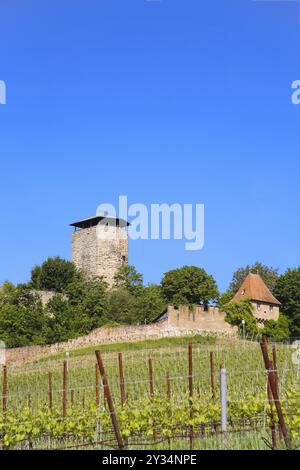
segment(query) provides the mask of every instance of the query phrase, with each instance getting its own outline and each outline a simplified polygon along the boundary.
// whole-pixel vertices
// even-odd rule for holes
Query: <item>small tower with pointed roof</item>
[[[259,274],[249,273],[242,284],[240,288],[231,301],[240,301],[245,298],[249,298],[254,308],[254,314],[258,321],[258,323],[263,324],[267,320],[273,320],[277,321],[279,317],[279,311],[281,303],[279,302],[271,292],[262,279]]]
[[[82,271],[89,279],[102,278],[106,281],[109,287],[112,287],[114,283],[114,277],[120,266],[128,263],[128,233],[127,228],[130,224],[123,219],[107,216],[103,214],[91,217],[71,224],[74,229],[72,240],[72,259],[76,267]]]

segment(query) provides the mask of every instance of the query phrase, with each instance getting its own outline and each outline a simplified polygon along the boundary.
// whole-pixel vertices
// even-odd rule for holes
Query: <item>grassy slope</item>
[[[196,344],[209,345],[215,344],[217,340],[217,337],[213,335],[191,335],[193,336],[174,337],[155,339],[139,341],[107,344],[100,344],[72,350],[69,354],[73,357],[89,356],[95,353],[95,350],[108,353],[113,352],[138,351],[149,349],[156,349],[166,347],[186,346],[190,343]],[[48,361],[49,359],[53,360],[65,358],[66,354],[64,351],[59,353],[45,356],[38,360],[34,361],[34,363]]]

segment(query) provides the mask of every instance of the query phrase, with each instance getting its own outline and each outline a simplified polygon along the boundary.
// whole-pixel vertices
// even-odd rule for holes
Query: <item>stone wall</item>
[[[32,289],[31,292],[39,296],[43,304],[43,305],[47,305],[48,302],[53,299],[54,296],[58,294],[57,293],[53,291],[49,291],[39,290]],[[67,296],[64,294],[59,294],[66,300],[67,300]]]
[[[168,305],[167,322],[170,327],[193,328],[199,328],[207,330],[205,331],[221,332],[229,334],[235,334],[237,328],[229,324],[225,320],[225,314],[216,307],[209,307],[206,311],[203,306],[197,306],[192,310],[187,306],[180,306],[178,310],[171,305]]]
[[[75,231],[72,238],[72,259],[77,268],[83,271],[89,278],[103,277],[111,288],[113,284],[114,276],[121,265],[128,262],[128,232],[123,228],[120,227],[101,225]]]
[[[65,352],[90,346],[96,347],[100,345],[113,343],[138,341],[168,337],[184,336],[191,335],[213,333],[220,334],[223,336],[235,336],[235,329],[230,329],[227,331],[218,329],[217,321],[215,324],[216,330],[210,320],[205,319],[196,325],[192,324],[187,327],[175,327],[171,325],[167,321],[155,324],[139,326],[127,326],[108,328],[101,328],[93,331],[89,335],[71,340],[67,342],[44,346],[33,346],[10,349],[6,350],[6,360],[7,364],[16,364],[28,361],[32,361],[40,358],[61,352]]]
[[[254,302],[254,301],[250,303],[252,303],[254,310],[254,314],[258,321],[258,323],[262,324],[267,320],[271,320],[278,321],[280,313],[280,311],[279,306],[273,306],[269,304],[261,302]]]

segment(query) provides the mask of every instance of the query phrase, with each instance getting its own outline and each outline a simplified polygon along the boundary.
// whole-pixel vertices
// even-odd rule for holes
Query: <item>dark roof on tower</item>
[[[81,229],[95,226],[99,224],[116,226],[121,227],[127,227],[131,224],[130,223],[123,219],[117,217],[117,218],[107,215],[109,216],[101,215],[97,215],[79,221],[71,224],[69,225],[77,228],[81,228]]]
[[[232,300],[233,301],[239,301],[245,298],[249,298],[254,301],[262,302],[274,305],[282,305],[274,296],[264,282],[261,277],[257,274],[249,273],[238,291]]]

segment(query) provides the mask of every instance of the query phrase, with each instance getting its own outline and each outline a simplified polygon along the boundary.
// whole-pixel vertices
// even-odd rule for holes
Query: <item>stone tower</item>
[[[279,318],[281,303],[276,299],[262,279],[258,274],[249,273],[231,302],[236,301],[240,301],[243,299],[248,298],[251,302],[254,308],[254,316],[256,317],[259,326],[263,326],[266,320],[273,320],[277,321]]]
[[[122,264],[128,264],[128,235],[127,228],[130,224],[125,220],[104,215],[102,216],[96,216],[70,224],[75,228],[72,238],[72,259],[76,267],[84,272],[88,278],[92,278],[103,277],[109,286],[113,287],[114,276]]]

